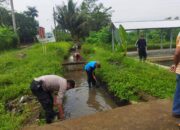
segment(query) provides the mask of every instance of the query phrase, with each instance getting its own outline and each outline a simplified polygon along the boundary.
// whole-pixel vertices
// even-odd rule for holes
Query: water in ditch
[[[74,69],[71,68],[81,68],[84,66],[82,65],[75,65],[71,66],[68,66],[68,67],[71,71],[68,71],[66,72],[65,77],[67,79],[71,79],[75,80],[76,84],[76,88],[71,90],[67,91],[65,97],[64,109],[65,113],[65,118],[68,119],[79,117],[83,116],[88,115],[99,112],[112,109],[117,107],[117,106],[110,96],[102,87],[103,86],[99,86],[99,88],[89,88],[87,83],[86,74],[82,69],[79,71],[72,71]]]

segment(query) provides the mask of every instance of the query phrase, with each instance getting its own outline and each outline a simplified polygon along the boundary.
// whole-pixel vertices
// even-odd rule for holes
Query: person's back
[[[93,71],[96,67],[96,61],[91,61],[86,64],[84,69],[87,71]]]
[[[59,76],[55,75],[46,75],[42,76],[34,79],[37,81],[43,81],[43,82],[42,86],[45,91],[59,91],[60,87],[62,89],[66,89],[67,85],[67,80]]]

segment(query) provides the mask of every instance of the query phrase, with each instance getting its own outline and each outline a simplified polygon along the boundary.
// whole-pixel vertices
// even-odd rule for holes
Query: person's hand
[[[54,103],[53,101],[54,106],[57,106],[57,96],[54,96]]]
[[[170,68],[171,73],[172,72],[176,72],[176,66],[174,65],[173,64]]]

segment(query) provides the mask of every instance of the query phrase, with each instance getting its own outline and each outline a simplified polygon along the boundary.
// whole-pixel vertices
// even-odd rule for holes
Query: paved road
[[[126,106],[111,110],[103,112],[88,116],[85,116],[80,118],[68,120],[65,121],[39,127],[34,127],[24,128],[24,130],[179,130],[179,129],[176,125],[176,124],[178,120],[172,117],[171,114],[171,110],[172,102],[169,100],[155,100],[157,101],[153,101],[144,103],[138,103],[140,104]]]
[[[170,49],[172,50],[168,49],[160,49],[156,50],[148,50],[147,52],[148,56],[152,57],[157,56],[172,56],[174,53],[175,49]],[[126,54],[129,56],[138,56],[138,55],[137,51],[131,51]]]

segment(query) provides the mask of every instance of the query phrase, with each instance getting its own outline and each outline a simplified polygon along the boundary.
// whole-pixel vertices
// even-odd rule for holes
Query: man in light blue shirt
[[[95,75],[95,73],[94,72],[96,68],[100,68],[100,63],[99,63],[95,61],[91,61],[87,63],[84,68],[87,74],[87,79],[89,87],[91,87],[91,85],[95,86],[96,84],[96,80],[97,82]]]

